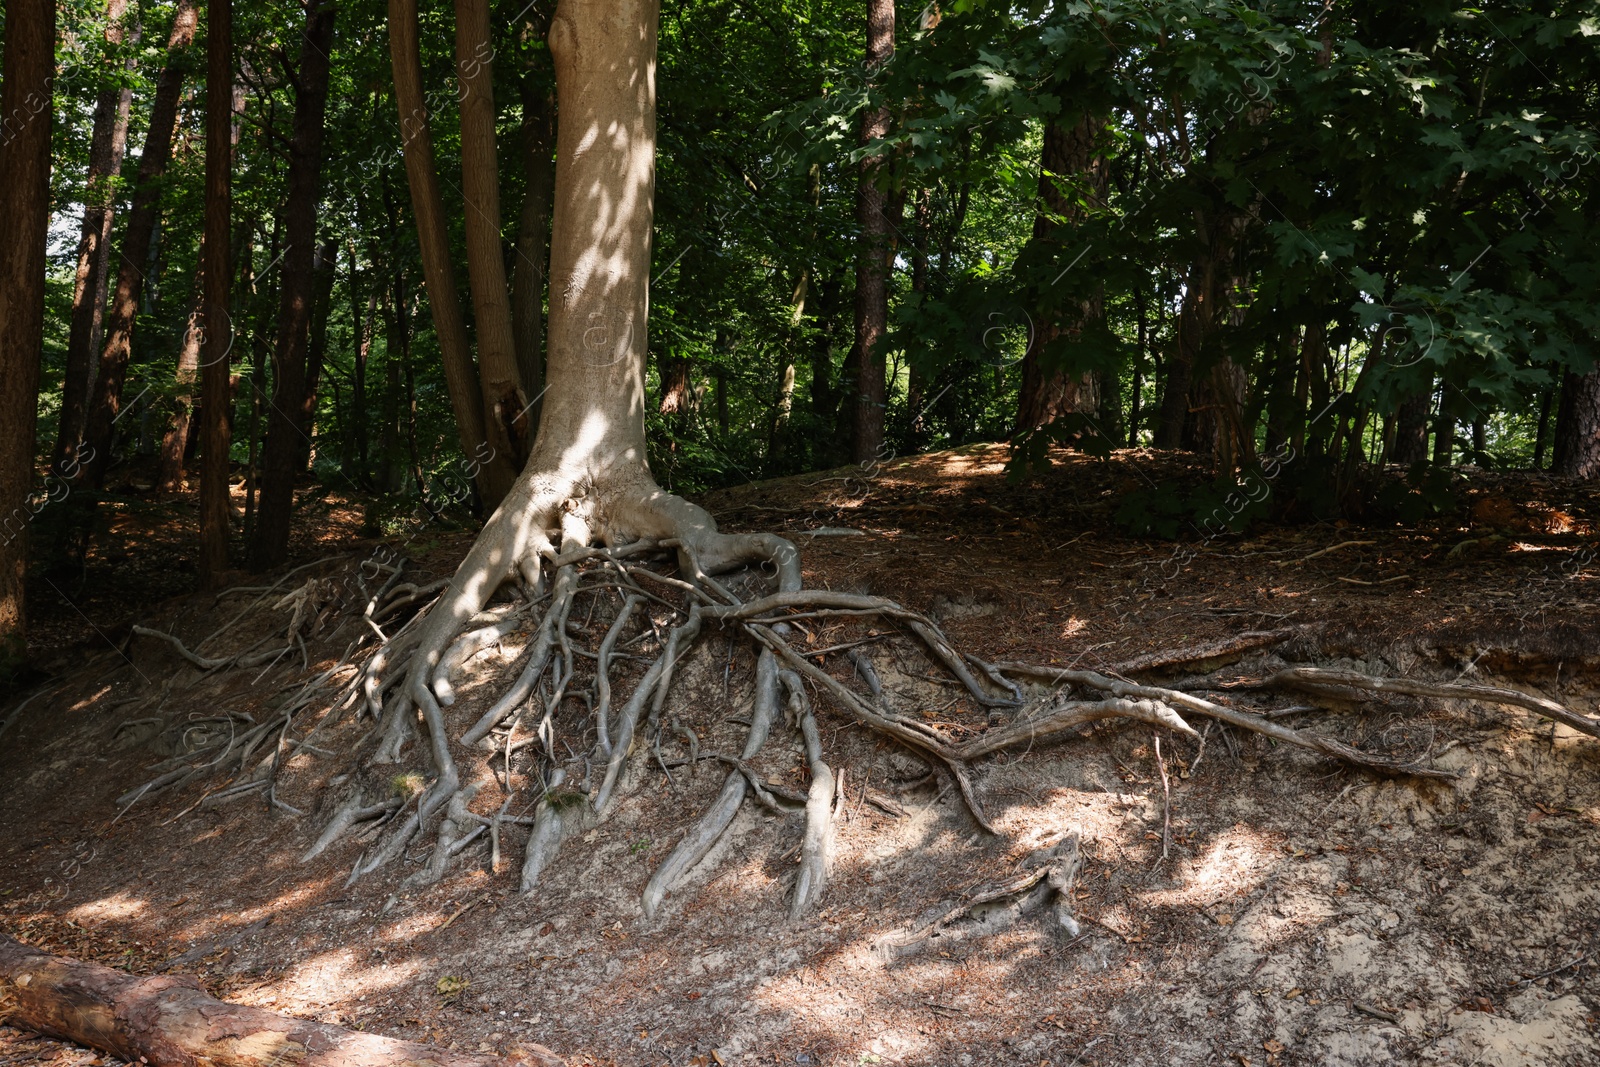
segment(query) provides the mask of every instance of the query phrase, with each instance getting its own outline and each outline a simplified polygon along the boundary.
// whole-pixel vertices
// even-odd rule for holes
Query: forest
[[[0,1054],[71,1067],[79,1045],[155,1066],[559,1063],[1153,1062],[1580,1062],[1592,1052],[1600,899],[1582,840],[1600,826],[1594,561],[1600,489],[1600,2],[1386,4],[1329,0],[933,0],[453,0],[6,0],[0,52],[0,635],[0,756],[9,785],[0,939]],[[353,939],[317,932],[316,907],[396,941],[343,971],[387,1016],[285,976]],[[1513,883],[1556,903],[1531,941],[1452,926],[1451,893],[1511,908]],[[1311,978],[1353,885],[1373,901],[1346,970]],[[801,992],[849,972],[878,998],[848,1026]],[[1236,976],[1159,1016],[1148,968]],[[1272,853],[1324,866],[1315,892],[1242,857]],[[506,992],[539,976],[586,990],[582,1006]],[[270,886],[227,868],[243,834],[259,845]],[[1318,939],[1246,931],[1250,906]],[[641,987],[655,961],[701,986]],[[1071,1013],[1047,992],[1071,976],[1087,1007]],[[1270,1011],[1242,998],[1257,985],[1295,991]],[[960,966],[961,981],[916,977],[934,956]],[[1095,1009],[1145,1035],[1108,1040]],[[991,978],[1012,1006],[966,1000]],[[97,760],[93,789],[56,801]],[[206,915],[155,916],[204,895]]]

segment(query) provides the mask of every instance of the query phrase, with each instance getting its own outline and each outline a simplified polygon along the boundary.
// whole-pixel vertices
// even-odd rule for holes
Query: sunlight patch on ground
[[[81,925],[91,922],[124,921],[144,915],[148,910],[148,902],[130,897],[126,891],[119,891],[113,895],[79,905],[66,913],[69,919]]]

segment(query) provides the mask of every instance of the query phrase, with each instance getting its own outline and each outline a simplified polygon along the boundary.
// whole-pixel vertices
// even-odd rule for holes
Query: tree
[[[321,273],[315,269],[318,245],[317,209],[320,200],[326,108],[331,67],[336,7],[333,0],[316,0],[307,11],[300,57],[294,76],[295,100],[286,201],[283,213],[286,240],[280,284],[277,338],[272,357],[273,383],[254,538],[250,551],[251,569],[262,570],[281,564],[287,556],[295,481],[304,468],[303,448],[310,435],[312,406],[308,399],[309,358],[316,283]]]
[[[883,443],[886,396],[884,340],[888,315],[887,281],[890,268],[890,230],[887,162],[881,150],[865,154],[859,165],[855,218],[859,232],[856,264],[855,339],[850,358],[855,367],[855,391],[848,401],[852,419],[852,459],[859,464],[878,459]],[[865,63],[868,72],[881,68],[894,53],[895,9],[893,0],[868,0]],[[862,112],[858,138],[863,147],[870,147],[889,133],[890,110],[886,102]]]
[[[388,26],[396,104],[399,110],[402,149],[428,295],[462,452],[475,466],[475,481],[486,509],[499,506],[517,472],[509,455],[489,448],[483,411],[484,397],[468,343],[457,293],[424,96],[415,0],[388,0]]]
[[[231,511],[229,495],[231,432],[230,354],[235,340],[230,312],[232,217],[233,96],[234,92],[232,0],[208,0],[205,192],[201,316],[201,386],[202,390],[201,429],[200,577],[203,588],[215,588],[227,566]]]
[[[61,413],[52,467],[59,473],[75,468],[97,367],[115,208],[114,184],[121,171],[131,110],[132,87],[108,85],[96,97],[87,173]],[[107,0],[105,40],[114,49],[125,43],[127,0]],[[134,61],[131,55],[122,66],[131,70]]]
[[[121,395],[146,280],[144,271],[160,216],[162,177],[170,158],[185,70],[183,55],[194,39],[198,16],[195,0],[178,0],[166,47],[166,63],[158,79],[126,229],[119,250],[119,269],[106,328],[106,337],[87,418],[86,442],[95,450],[86,467],[92,483],[100,485],[110,464],[115,423],[121,410]]]
[[[25,593],[28,499],[32,493],[40,350],[43,336],[46,237],[49,223],[52,110],[52,83],[55,71],[56,8],[53,0],[14,0],[6,5],[0,91],[0,184],[10,204],[11,231],[0,244],[0,510],[0,633],[0,678],[12,674],[27,659]]]

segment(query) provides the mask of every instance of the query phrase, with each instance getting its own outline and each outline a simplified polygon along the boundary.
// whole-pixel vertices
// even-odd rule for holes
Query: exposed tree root
[[[648,878],[641,907],[649,919],[715,847],[747,798],[784,817],[804,814],[788,914],[799,920],[825,893],[846,772],[828,761],[813,699],[907,749],[954,786],[977,825],[994,833],[970,771],[994,753],[1059,741],[1102,719],[1132,720],[1196,739],[1195,715],[1380,774],[1449,778],[1425,759],[1366,750],[1182,688],[1148,685],[1099,672],[986,661],[956,649],[932,619],[885,598],[801,587],[797,553],[775,535],[721,535],[702,510],[651,487],[632,494],[575,496],[546,480],[528,479],[491,521],[451,582],[403,581],[404,559],[361,571],[357,596],[332,597],[328,580],[312,578],[276,601],[294,648],[335,619],[330,639],[352,624],[356,632],[337,663],[291,693],[267,723],[223,717],[187,752],[155,767],[155,779],[119,798],[124,806],[207,775],[229,776],[203,803],[253,798],[296,815],[275,793],[279,771],[295,753],[332,754],[309,742],[351,708],[376,722],[321,805],[320,830],[302,858],[309,861],[355,833],[368,842],[351,869],[351,882],[397,861],[425,833],[434,841],[416,881],[441,879],[457,856],[486,835],[497,871],[506,823],[531,826],[520,870],[522,892],[534,891],[573,829],[595,825],[653,768],[670,780],[709,760],[729,767],[718,793]],[[756,651],[755,689],[745,702],[747,733],[738,757],[711,750],[673,687],[713,633],[744,640]],[[1541,697],[1483,686],[1447,685],[1296,666],[1258,685],[1327,695],[1353,689],[1511,704],[1600,736],[1600,724]],[[946,676],[979,725],[944,723],[879,675],[885,651]],[[479,714],[460,719],[455,678],[484,650],[507,641],[523,647],[514,682]],[[1283,641],[1297,630],[1249,632],[1198,648],[1148,655],[1122,665],[1128,669],[1220,663]],[[203,656],[168,634],[140,627],[203,671],[249,666],[286,651]],[[810,772],[803,792],[772,782],[759,768],[776,737]],[[1012,897],[1034,907],[1061,878],[1040,867],[967,909]],[[885,625],[889,630],[813,650],[816,625]],[[368,769],[385,763],[416,767],[400,796]],[[493,817],[472,812],[471,803],[491,780],[500,793]],[[529,814],[508,815],[520,789],[528,789]],[[327,709],[308,729],[302,722],[317,704]],[[463,754],[475,758],[470,776],[457,766]],[[870,796],[884,811],[900,810],[890,799]]]
[[[1029,858],[1025,871],[1003,883],[977,893],[914,933],[886,938],[877,945],[879,951],[891,957],[912,955],[936,940],[944,946],[971,936],[995,933],[1010,927],[1020,918],[1040,911],[1046,903],[1052,904],[1051,925],[1073,939],[1080,934],[1080,928],[1071,911],[1072,893],[1081,864],[1078,835],[1070,834],[1054,846]]]

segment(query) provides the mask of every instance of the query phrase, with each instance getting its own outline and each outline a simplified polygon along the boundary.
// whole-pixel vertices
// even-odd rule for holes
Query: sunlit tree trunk
[[[114,423],[121,409],[121,393],[131,349],[134,327],[144,293],[147,267],[160,214],[161,178],[169,161],[186,65],[181,55],[193,42],[197,21],[196,0],[178,0],[167,44],[167,62],[158,79],[130,211],[118,257],[120,264],[116,286],[106,321],[106,337],[87,418],[86,440],[95,453],[86,466],[93,481],[100,484],[109,465]]]
[[[295,480],[300,471],[310,424],[306,401],[310,336],[316,287],[317,209],[320,197],[326,110],[336,9],[330,0],[314,0],[303,27],[301,53],[295,76],[295,105],[290,144],[286,199],[283,211],[285,248],[279,278],[278,332],[272,355],[273,384],[260,477],[260,492],[250,552],[250,568],[258,571],[277,566],[287,558]]]
[[[889,263],[887,255],[889,236],[885,183],[887,158],[880,153],[866,157],[859,166],[855,213],[859,233],[856,258],[855,339],[850,361],[854,369],[853,394],[846,399],[851,413],[852,459],[859,463],[872,461],[882,449],[886,401],[885,358],[882,345],[887,325]],[[895,10],[893,0],[868,0],[865,64],[869,72],[881,67],[894,52]],[[864,112],[857,136],[863,146],[888,134],[890,114],[886,104]]]

